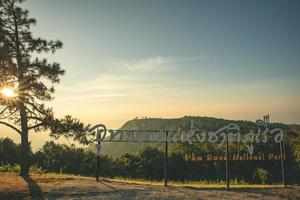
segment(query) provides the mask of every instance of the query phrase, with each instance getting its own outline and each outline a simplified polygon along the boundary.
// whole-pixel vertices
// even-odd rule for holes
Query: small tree
[[[29,146],[28,135],[31,130],[38,132],[43,131],[50,130],[50,135],[57,138],[63,135],[66,137],[75,139],[83,143],[88,143],[84,126],[80,121],[69,116],[62,119],[55,119],[52,108],[46,108],[44,102],[52,100],[54,91],[53,85],[60,82],[60,78],[65,72],[58,63],[48,63],[46,59],[41,59],[35,56],[41,53],[55,53],[56,50],[62,48],[62,42],[58,40],[56,41],[49,41],[39,38],[34,38],[29,28],[36,23],[36,20],[28,17],[28,11],[18,6],[24,0],[0,0],[0,74],[0,88],[9,88],[14,90],[15,95],[0,95],[0,123],[12,129],[21,135],[21,168],[20,173],[23,177],[28,175],[30,165],[29,160]]]
[[[12,164],[19,163],[19,149],[20,149],[18,144],[14,143],[11,139],[7,138],[0,138],[0,163],[5,164]]]

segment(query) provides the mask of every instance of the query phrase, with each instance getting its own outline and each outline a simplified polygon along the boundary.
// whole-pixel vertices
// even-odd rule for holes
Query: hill
[[[190,130],[192,126],[200,130],[207,131],[211,131],[216,130],[231,123],[235,123],[239,126],[242,133],[248,133],[251,129],[256,131],[257,127],[255,122],[243,120],[233,120],[217,118],[210,117],[190,116],[185,116],[181,118],[166,119],[160,118],[142,118],[140,119],[136,118],[128,121],[119,129],[126,130],[177,130],[179,127],[183,130]],[[102,148],[102,153],[115,157],[119,157],[121,155],[125,153],[135,153],[147,146],[154,147],[160,149],[164,148],[162,144],[154,144],[149,143],[145,144],[137,143],[103,143]],[[297,139],[300,134],[300,125],[292,124],[275,123],[271,123],[270,127],[282,128],[284,130],[290,133],[292,132],[297,134]],[[88,149],[92,149],[94,151],[95,147],[93,146]]]

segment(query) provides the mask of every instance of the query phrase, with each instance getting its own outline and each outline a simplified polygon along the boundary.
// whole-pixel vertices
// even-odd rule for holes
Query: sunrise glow
[[[1,90],[1,94],[6,97],[9,98],[11,98],[17,96],[17,95],[13,89],[11,88],[4,88]]]

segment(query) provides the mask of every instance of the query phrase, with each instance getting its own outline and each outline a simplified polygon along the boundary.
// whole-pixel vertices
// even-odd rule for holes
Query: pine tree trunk
[[[20,175],[23,176],[28,176],[29,174],[30,163],[29,162],[29,146],[28,135],[29,131],[28,126],[28,120],[26,110],[24,103],[24,99],[23,92],[21,87],[24,80],[23,79],[23,71],[22,54],[20,48],[20,43],[17,17],[15,11],[11,14],[13,14],[14,26],[15,41],[16,55],[17,64],[18,68],[21,72],[18,78],[19,80],[19,93],[20,103],[19,107],[20,111],[21,129],[21,148]]]
[[[29,147],[28,134],[29,130],[28,129],[27,116],[25,108],[23,104],[20,107],[21,126],[22,131],[21,138],[21,151],[20,174],[22,176],[28,176],[29,174],[30,163],[29,162]]]

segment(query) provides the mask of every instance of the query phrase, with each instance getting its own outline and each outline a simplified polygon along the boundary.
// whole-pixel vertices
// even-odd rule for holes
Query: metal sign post
[[[229,180],[230,182],[229,177],[229,148],[228,135],[228,131],[226,134],[226,189],[229,190]]]
[[[165,149],[164,164],[164,186],[167,186],[168,180],[167,174],[168,164],[168,131],[166,131],[165,134]]]
[[[96,147],[97,155],[96,160],[97,158],[96,165],[96,181],[99,181],[100,162],[101,143],[101,141],[105,138],[106,134],[107,131],[105,126],[101,124],[99,124],[87,129],[87,131],[88,131],[95,134],[96,136],[95,142],[96,140],[97,142]],[[103,134],[103,135],[101,134],[102,132]],[[96,133],[95,131],[96,129]]]
[[[97,148],[97,164],[96,171],[97,169],[96,174],[96,181],[98,182],[99,181],[99,177],[100,163],[100,151],[98,150],[100,146],[100,141],[98,141],[98,142],[97,146],[98,144]]]
[[[282,140],[279,145],[280,145],[281,162],[281,164],[282,178],[283,186],[286,187],[287,187],[286,181],[285,170],[285,157],[286,157],[285,153],[285,149],[283,140]]]

